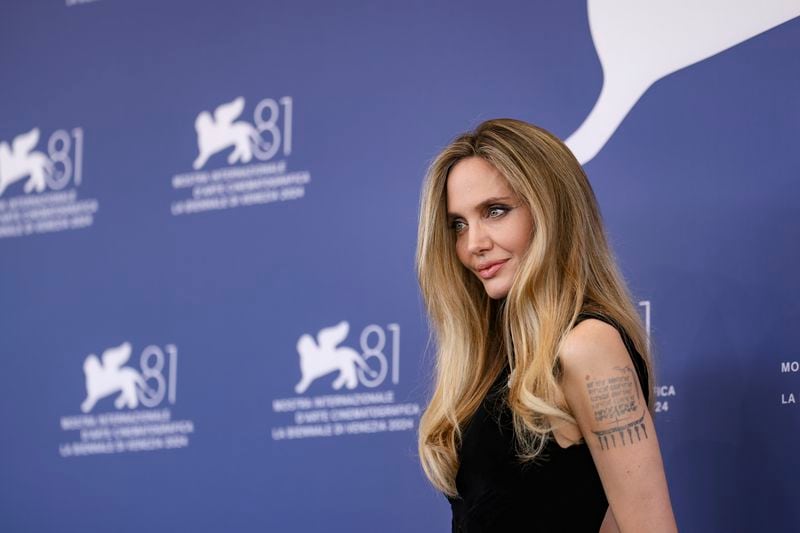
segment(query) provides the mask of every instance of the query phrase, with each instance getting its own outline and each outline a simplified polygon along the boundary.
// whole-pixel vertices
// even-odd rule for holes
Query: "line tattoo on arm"
[[[631,367],[614,367],[615,373],[609,377],[598,378],[587,375],[585,379],[588,394],[592,408],[596,427],[592,432],[597,438],[602,450],[606,450],[612,447],[632,445],[649,437],[644,421],[646,408],[636,385],[638,377]]]

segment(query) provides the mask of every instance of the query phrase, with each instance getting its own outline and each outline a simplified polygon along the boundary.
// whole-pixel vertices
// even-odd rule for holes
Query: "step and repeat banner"
[[[451,138],[490,117],[515,117],[543,126],[568,141],[594,186],[615,252],[648,328],[658,364],[655,411],[675,513],[683,532],[796,531],[800,526],[797,447],[800,431],[799,277],[800,199],[800,1],[734,1],[407,2],[403,3],[144,0],[5,0],[0,7],[0,505],[0,531],[114,531],[437,532],[450,528],[450,506],[424,479],[416,453],[417,422],[430,392],[433,352],[414,273],[418,197],[426,165]]]

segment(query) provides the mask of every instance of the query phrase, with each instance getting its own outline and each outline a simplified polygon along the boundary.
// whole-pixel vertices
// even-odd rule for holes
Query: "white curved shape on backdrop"
[[[597,155],[638,100],[654,82],[676,71],[708,58],[800,15],[800,0],[588,0],[588,15],[591,34],[603,69],[604,81],[600,95],[592,110],[582,124],[565,142],[583,165]]]

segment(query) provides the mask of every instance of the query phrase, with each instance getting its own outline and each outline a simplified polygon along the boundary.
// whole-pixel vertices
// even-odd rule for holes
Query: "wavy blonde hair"
[[[515,374],[505,397],[513,415],[518,455],[523,462],[539,457],[553,428],[547,417],[575,423],[567,406],[560,403],[558,352],[580,313],[587,311],[603,314],[624,329],[647,364],[649,383],[653,383],[648,342],[642,322],[607,242],[596,198],[583,170],[569,149],[556,137],[539,127],[510,118],[485,121],[473,131],[458,137],[442,150],[429,167],[421,195],[416,260],[417,274],[437,348],[435,386],[429,403],[420,420],[418,445],[422,467],[433,485],[449,496],[457,495],[455,482],[462,431],[508,361]],[[449,171],[461,159],[478,156],[494,166],[531,211],[535,230],[505,300],[491,300],[480,281],[460,263],[455,251],[455,236],[447,221],[446,184]]]

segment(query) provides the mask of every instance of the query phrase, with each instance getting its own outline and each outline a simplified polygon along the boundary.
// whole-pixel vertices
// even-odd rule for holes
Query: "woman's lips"
[[[503,261],[492,263],[488,266],[482,269],[478,269],[479,276],[484,279],[489,279],[495,276],[495,275],[503,266],[508,260],[503,260]]]

